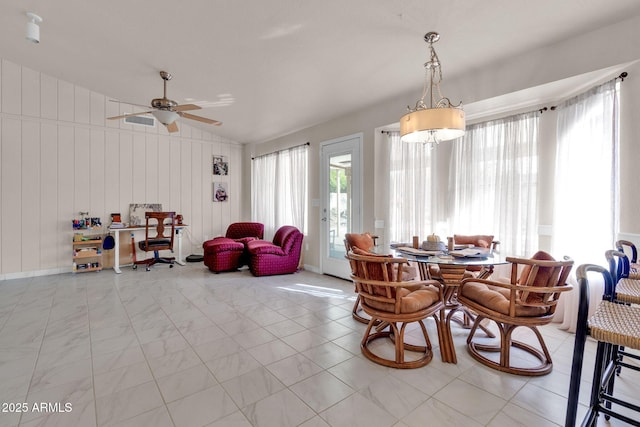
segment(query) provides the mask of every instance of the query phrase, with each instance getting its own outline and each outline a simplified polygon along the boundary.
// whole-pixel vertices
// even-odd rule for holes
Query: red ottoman
[[[243,257],[245,246],[242,242],[238,242],[230,238],[224,237],[218,237],[203,243],[204,255],[204,264],[212,271],[216,273],[226,271],[237,270],[243,263]]]

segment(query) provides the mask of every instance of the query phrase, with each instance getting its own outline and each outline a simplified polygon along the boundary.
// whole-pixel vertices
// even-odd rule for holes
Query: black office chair
[[[174,257],[159,257],[159,251],[164,250],[171,250],[173,253],[173,248],[175,232],[175,212],[145,212],[146,223],[145,232],[145,239],[138,242],[138,246],[142,251],[155,253],[153,257],[140,260],[136,260],[136,249],[134,239],[132,234],[133,269],[137,269],[137,266],[142,264],[146,266],[146,271],[150,271],[150,266],[159,263],[166,263],[172,269],[175,259]],[[165,231],[169,231],[169,235],[165,235]]]

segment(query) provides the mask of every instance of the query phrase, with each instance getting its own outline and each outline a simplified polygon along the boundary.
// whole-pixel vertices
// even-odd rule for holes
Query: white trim
[[[313,266],[308,264],[303,264],[303,269],[306,271],[312,272],[318,274],[322,274],[320,270],[317,266]]]
[[[15,279],[35,277],[51,275],[70,273],[72,272],[71,266],[67,267],[57,268],[52,269],[31,271],[0,274],[0,281],[5,280],[10,280]]]

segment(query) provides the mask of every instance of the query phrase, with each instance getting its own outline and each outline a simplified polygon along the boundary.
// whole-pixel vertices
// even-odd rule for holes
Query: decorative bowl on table
[[[445,251],[446,249],[446,243],[441,241],[430,241],[426,240],[428,241],[423,241],[422,245],[422,249],[424,250],[431,251]]]

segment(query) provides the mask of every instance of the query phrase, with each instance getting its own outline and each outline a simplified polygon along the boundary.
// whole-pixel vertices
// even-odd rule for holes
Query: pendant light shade
[[[414,108],[408,107],[408,112],[400,120],[400,133],[402,142],[414,142],[433,143],[437,144],[442,141],[446,141],[458,138],[465,134],[465,115],[460,103],[456,106],[452,105],[449,99],[442,96],[439,85],[442,79],[441,64],[432,44],[439,40],[439,34],[435,32],[428,32],[423,39],[429,44],[430,58],[424,65],[426,74],[422,97],[416,103]],[[429,106],[425,102],[425,98],[429,95]]]
[[[400,120],[400,134],[403,141],[412,142],[435,142],[446,141],[458,138],[464,135],[465,131],[465,114],[462,109],[453,107],[447,108],[435,108],[421,109],[406,114]]]

